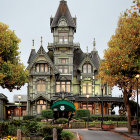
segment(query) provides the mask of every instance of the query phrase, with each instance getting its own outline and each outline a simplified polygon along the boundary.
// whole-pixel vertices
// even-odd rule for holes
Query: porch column
[[[97,101],[96,106],[96,115],[100,114],[99,113],[99,103]]]
[[[31,115],[30,108],[30,100],[28,100],[27,103],[27,107],[26,112],[27,110],[27,115]]]
[[[109,105],[109,107],[108,114],[111,115],[112,108],[110,107],[112,107],[112,103],[108,103]]]

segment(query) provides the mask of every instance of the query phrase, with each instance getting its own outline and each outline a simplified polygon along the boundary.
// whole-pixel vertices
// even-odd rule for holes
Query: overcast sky
[[[35,47],[36,51],[40,48],[40,37],[43,36],[43,46],[47,52],[47,46],[48,42],[53,42],[53,37],[50,30],[50,17],[52,16],[54,17],[57,10],[59,4],[59,0],[0,0],[0,21],[8,25],[11,30],[15,30],[16,35],[21,39],[20,48],[20,52],[21,52],[20,56],[21,60],[27,68],[27,63],[31,48],[32,48],[32,39],[36,40],[35,41]],[[88,46],[91,52],[93,48],[92,42],[94,37],[96,38],[96,48],[98,51],[100,58],[102,59],[104,54],[104,50],[108,48],[107,43],[110,39],[113,34],[114,34],[120,14],[120,13],[124,11],[132,5],[132,0],[67,0],[70,11],[72,16],[77,18],[77,30],[74,41],[79,42],[81,47],[84,52],[86,51],[86,46]],[[8,96],[9,101],[13,101],[13,94],[27,94],[27,85],[26,85],[18,91],[14,90],[11,94],[8,90],[4,90],[0,88],[0,92]],[[113,96],[118,96],[120,92],[116,87],[113,91]]]

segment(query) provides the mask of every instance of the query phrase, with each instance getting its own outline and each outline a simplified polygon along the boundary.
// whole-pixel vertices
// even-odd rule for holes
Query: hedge
[[[61,126],[53,125],[46,125],[42,127],[42,135],[43,135],[45,140],[51,140],[53,137],[53,128],[56,128],[57,130],[57,139],[60,140],[61,140],[61,133],[63,129]]]
[[[77,109],[75,114],[75,118],[83,118],[91,116],[90,115],[90,111],[86,109]]]

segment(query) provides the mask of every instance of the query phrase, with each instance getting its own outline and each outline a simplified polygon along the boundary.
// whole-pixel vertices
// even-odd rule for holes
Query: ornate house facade
[[[84,109],[88,108],[92,114],[101,114],[101,103],[103,100],[103,111],[105,115],[110,115],[113,107],[116,103],[122,104],[123,102],[122,98],[112,97],[112,92],[110,87],[106,83],[102,89],[101,80],[96,78],[100,64],[100,58],[96,49],[95,48],[95,39],[93,45],[93,50],[89,53],[84,53],[81,49],[79,43],[74,43],[74,35],[76,32],[76,20],[78,19],[72,17],[71,15],[66,1],[62,0],[59,5],[58,9],[54,18],[52,16],[50,19],[50,23],[51,31],[53,35],[53,43],[48,43],[48,51],[45,51],[42,45],[42,41],[39,49],[36,53],[36,51],[33,44],[29,58],[28,63],[29,64],[27,68],[30,74],[29,77],[28,89],[27,100],[27,113],[30,115],[39,115],[43,109],[53,109],[60,118],[62,112],[66,115],[70,112],[72,112],[79,108],[83,108]],[[103,96],[101,95],[103,91]]]

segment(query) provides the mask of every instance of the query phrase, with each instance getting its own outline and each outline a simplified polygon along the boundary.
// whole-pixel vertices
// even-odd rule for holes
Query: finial
[[[32,43],[32,49],[36,49],[34,47],[34,40],[32,40],[33,45]]]
[[[88,45],[87,47],[87,55],[88,53]]]
[[[93,45],[95,48],[96,44],[95,38],[94,37]]]
[[[96,51],[96,47],[95,49],[96,43],[95,39],[94,37],[93,46],[93,51]]]
[[[42,35],[41,38],[41,45],[42,47],[43,40]]]

